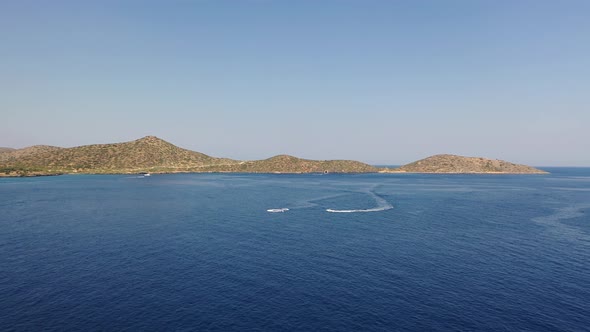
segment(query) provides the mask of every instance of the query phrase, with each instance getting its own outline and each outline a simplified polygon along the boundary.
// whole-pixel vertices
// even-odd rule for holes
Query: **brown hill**
[[[236,164],[219,167],[213,167],[210,169],[214,171],[233,172],[260,173],[359,173],[378,172],[377,168],[357,161],[345,160],[330,160],[320,161],[303,159],[287,155],[279,155],[264,160],[250,161],[243,162]]]
[[[67,148],[62,148],[46,146],[36,146],[0,154],[0,175],[36,175],[62,173],[127,173],[148,172],[157,173],[180,172],[237,172],[260,173],[295,173],[328,172],[348,173],[359,172],[377,172],[376,168],[369,165],[354,161],[335,160],[327,161],[316,161],[303,159],[282,155],[263,160],[242,162],[224,158],[216,158],[200,153],[180,148],[154,136],[148,136],[131,142],[108,144],[99,144]]]
[[[3,160],[4,167],[10,167],[37,170],[46,170],[50,172],[105,173],[131,173],[141,171],[187,170],[198,167],[223,164],[229,164],[238,162],[228,159],[216,158],[200,153],[180,148],[154,136],[149,136],[129,142],[122,143],[89,145],[70,148],[42,147],[37,146],[11,152],[9,157]]]
[[[495,160],[476,157],[466,157],[446,154],[442,154],[429,157],[403,166],[392,171],[395,172],[426,173],[496,173],[519,174],[546,174],[547,172],[525,165],[516,164],[500,160]]]
[[[39,154],[48,152],[52,152],[63,149],[59,147],[44,145],[36,145],[34,146],[28,147],[20,149],[12,149],[3,153],[0,153],[0,162],[7,163],[13,162],[20,159],[24,159]]]
[[[4,147],[0,147],[0,154],[4,153],[9,152],[15,151],[16,149]]]
[[[12,164],[22,159],[33,158],[37,155],[45,153],[51,153],[62,149],[64,149],[56,146],[44,145],[34,145],[26,148],[18,149],[1,153],[0,154],[0,162],[4,164]]]

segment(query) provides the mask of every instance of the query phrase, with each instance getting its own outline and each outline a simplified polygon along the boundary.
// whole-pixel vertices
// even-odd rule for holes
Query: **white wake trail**
[[[357,213],[378,212],[388,210],[393,208],[394,207],[390,204],[384,199],[378,196],[374,193],[370,191],[367,193],[372,196],[375,200],[377,204],[377,206],[373,208],[367,209],[349,209],[345,210],[335,209],[328,209],[325,211],[332,213]]]

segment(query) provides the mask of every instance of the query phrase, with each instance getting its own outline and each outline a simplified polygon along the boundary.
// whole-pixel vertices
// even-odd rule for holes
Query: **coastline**
[[[459,172],[416,172],[388,170],[379,170],[372,172],[332,172],[328,173],[320,172],[296,172],[282,171],[268,172],[244,171],[240,172],[232,171],[165,171],[161,172],[155,171],[149,171],[150,174],[155,174],[159,175],[168,174],[275,174],[279,175],[281,174],[290,175],[317,174],[321,175],[330,174],[348,175],[361,174],[418,174],[441,175],[522,175],[547,175],[552,173],[546,171],[540,172]],[[116,172],[78,172],[38,173],[23,173],[25,174],[12,173],[8,174],[0,173],[0,178],[36,177],[68,175],[137,175],[144,171],[130,172],[126,171]]]

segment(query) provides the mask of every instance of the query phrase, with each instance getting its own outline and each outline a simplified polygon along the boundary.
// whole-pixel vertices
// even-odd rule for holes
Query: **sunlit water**
[[[149,178],[122,176],[69,176],[0,180],[0,330],[269,330],[378,331],[405,330],[584,331],[590,327],[590,169],[552,169],[552,175],[221,175],[217,174],[153,175]]]

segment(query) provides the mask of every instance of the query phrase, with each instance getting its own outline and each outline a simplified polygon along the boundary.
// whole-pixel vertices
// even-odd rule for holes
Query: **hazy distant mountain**
[[[0,147],[0,154],[13,151],[16,149],[4,147]]]
[[[20,149],[13,149],[7,150],[3,153],[0,153],[0,162],[12,162],[18,160],[24,160],[31,156],[37,155],[48,152],[52,152],[63,149],[63,148],[53,146],[41,145],[36,145],[34,146],[28,147]]]
[[[70,148],[64,148],[45,146],[36,146],[0,154],[0,173],[12,175],[36,175],[60,173],[126,173],[149,172],[155,173],[178,172],[254,172],[258,173],[269,172],[294,173],[325,172],[377,172],[376,168],[369,165],[354,161],[316,161],[301,159],[289,156],[278,156],[264,160],[243,162],[225,158],[216,158],[200,153],[180,148],[154,136],[148,136],[134,141],[122,143],[89,145]]]
[[[442,154],[433,156],[408,164],[391,171],[396,172],[425,173],[498,173],[521,174],[545,174],[546,172],[529,166],[511,163],[506,161],[489,159],[476,157],[468,157],[446,154]]]

